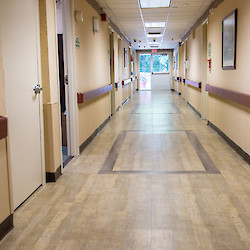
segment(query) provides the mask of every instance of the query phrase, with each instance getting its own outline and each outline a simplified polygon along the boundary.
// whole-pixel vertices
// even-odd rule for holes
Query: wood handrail
[[[216,87],[208,84],[205,86],[205,90],[210,93],[221,97],[242,105],[248,107],[250,107],[250,95],[238,92],[231,90],[226,89],[218,87]]]
[[[77,102],[80,103],[84,103],[89,101],[95,98],[111,91],[113,87],[111,83],[110,85],[105,86],[100,88],[88,91],[87,92],[77,93]]]
[[[199,88],[200,90],[201,86],[201,82],[198,82],[186,79],[183,79],[183,82],[190,86],[192,86],[196,88]]]
[[[8,133],[7,124],[7,117],[3,116],[0,116],[0,140],[1,140],[7,137]]]
[[[128,79],[122,81],[122,86],[124,86],[130,83],[131,81],[132,83],[132,78],[128,78]]]

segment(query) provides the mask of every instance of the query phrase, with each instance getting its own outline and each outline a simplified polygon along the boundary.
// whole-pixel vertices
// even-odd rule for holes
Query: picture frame
[[[225,70],[235,70],[236,68],[236,51],[237,31],[237,9],[236,9],[222,20],[222,69]]]
[[[128,54],[127,56],[128,53],[126,48],[124,48],[124,68],[127,68],[127,58]]]

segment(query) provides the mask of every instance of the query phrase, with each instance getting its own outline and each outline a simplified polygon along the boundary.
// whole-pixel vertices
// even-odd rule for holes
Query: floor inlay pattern
[[[120,132],[99,172],[99,174],[220,174],[220,172],[215,165],[202,145],[198,139],[192,131],[188,130],[172,130],[165,132],[165,133],[161,131],[157,131],[153,133],[153,131],[138,130],[132,131],[134,130],[125,130]],[[132,139],[136,141],[137,139],[136,134],[144,134],[148,137],[150,135],[157,135],[159,139],[168,134],[173,132],[180,133],[185,133],[202,164],[205,170],[179,170],[165,171],[157,170],[157,163],[151,165],[155,169],[145,170],[122,170],[118,171],[114,169],[121,150],[123,146],[125,140],[129,133],[134,133]],[[154,143],[158,145],[149,149],[147,153],[150,154],[155,152],[150,152],[150,149],[154,150],[154,148],[160,151],[160,154],[168,154],[168,152],[162,152],[158,146],[163,141],[157,139]],[[178,156],[174,158],[175,164],[181,164],[181,159]],[[133,152],[138,154],[138,151],[140,151],[140,147],[135,149],[137,150],[132,149]],[[165,164],[169,163],[168,162],[168,157],[165,158]],[[134,163],[130,156],[130,164]],[[132,147],[128,147],[128,149]],[[160,157],[160,155],[157,156]]]
[[[74,157],[63,170],[63,174],[56,183],[48,183],[40,188],[19,208],[14,213],[14,228],[0,243],[0,250],[142,250],[250,250],[250,167],[225,141],[189,108],[183,98],[175,93],[164,91],[146,91],[136,93],[110,120],[79,156]],[[173,105],[167,104],[175,104],[180,113],[172,114],[177,112]],[[141,114],[130,114],[133,111]]]

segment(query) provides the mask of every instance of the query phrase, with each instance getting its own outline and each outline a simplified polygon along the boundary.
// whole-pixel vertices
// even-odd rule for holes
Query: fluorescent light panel
[[[161,28],[165,27],[165,24],[167,23],[163,22],[145,22],[145,27],[148,28]]]
[[[149,42],[148,44],[151,46],[159,46],[160,43],[156,42]]]
[[[170,7],[171,0],[140,0],[141,8],[157,8],[166,7]]]
[[[162,37],[162,34],[147,34],[147,37],[152,38],[153,38],[156,37],[154,38],[158,37]]]

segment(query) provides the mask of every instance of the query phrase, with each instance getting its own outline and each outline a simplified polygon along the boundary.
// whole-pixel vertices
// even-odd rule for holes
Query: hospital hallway
[[[0,242],[0,249],[40,249],[55,249],[64,250],[88,249],[93,250],[110,249],[140,249],[144,250],[169,249],[234,249],[250,249],[250,204],[249,165],[213,130],[194,111],[176,92],[166,91],[138,91],[119,110],[80,155],[73,158],[64,169],[63,174],[56,183],[48,183],[37,190],[14,214],[15,228]]]

